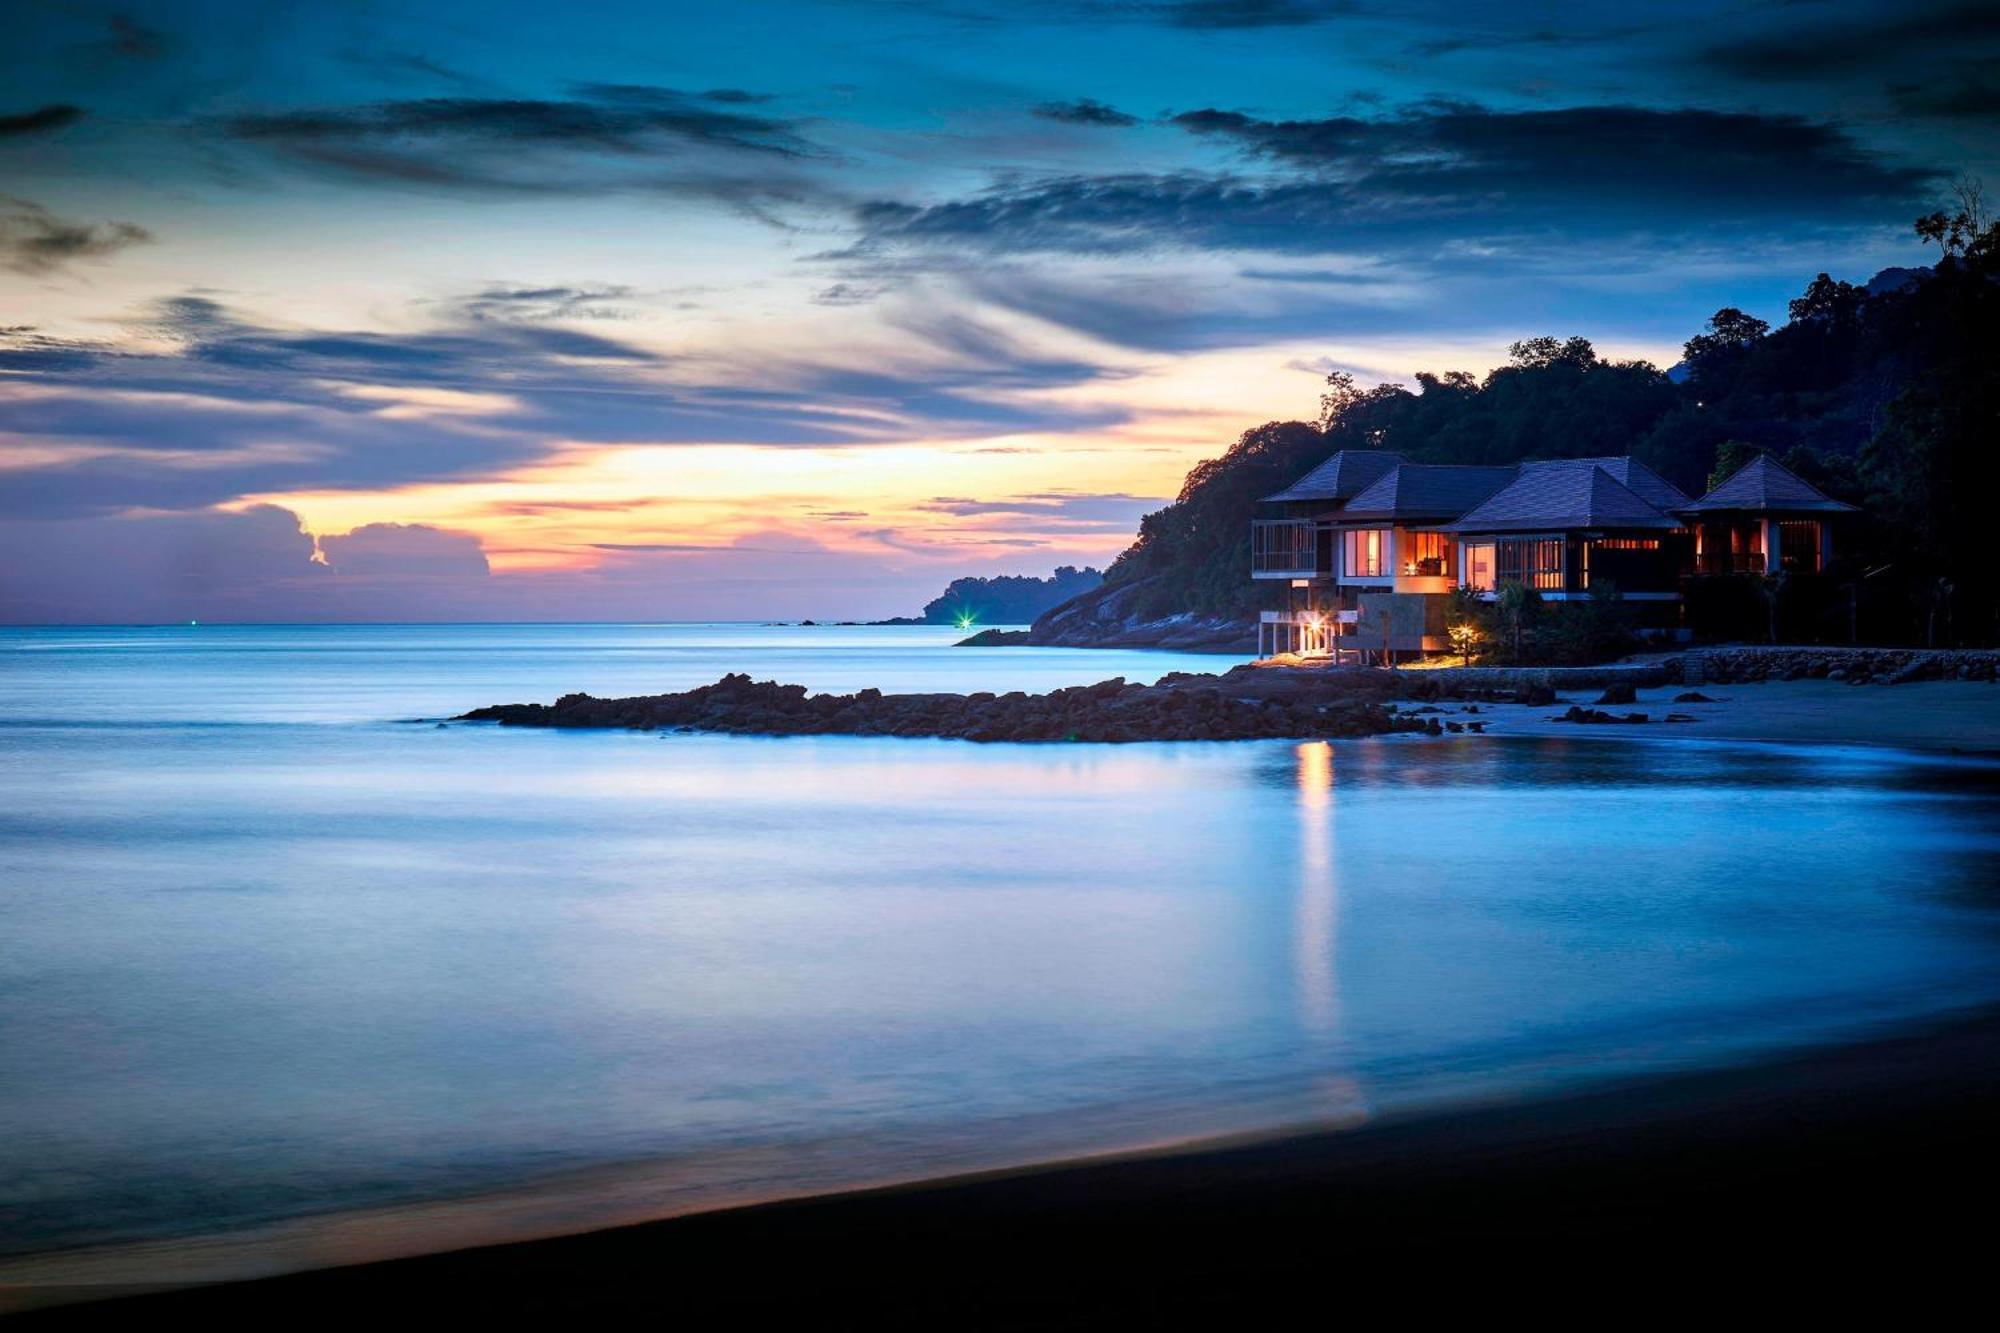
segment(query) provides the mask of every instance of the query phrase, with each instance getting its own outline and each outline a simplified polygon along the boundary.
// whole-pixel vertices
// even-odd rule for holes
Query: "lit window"
[[[1389,573],[1388,562],[1390,534],[1388,529],[1351,529],[1343,533],[1343,573],[1352,578],[1381,577]]]

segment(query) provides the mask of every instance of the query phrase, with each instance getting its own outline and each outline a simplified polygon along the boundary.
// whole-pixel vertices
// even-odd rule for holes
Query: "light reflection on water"
[[[1994,996],[2000,779],[1982,764],[1857,750],[1470,739],[1109,746],[536,733],[387,722],[509,697],[550,698],[577,679],[617,675],[593,654],[649,653],[655,673],[712,680],[715,656],[779,638],[590,626],[576,631],[370,630],[354,651],[333,631],[237,631],[230,647],[96,631],[72,659],[48,636],[0,663],[0,1246],[24,1251],[459,1194],[637,1162],[673,1164],[567,1195],[551,1215],[577,1226],[733,1196],[972,1166],[1706,1060],[1833,1036]],[[972,688],[1054,668],[845,633],[824,679],[880,658],[907,688]]]

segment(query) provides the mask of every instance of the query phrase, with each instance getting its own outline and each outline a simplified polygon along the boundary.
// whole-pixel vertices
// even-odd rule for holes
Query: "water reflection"
[[[1298,822],[1298,887],[1295,949],[1301,1024],[1308,1033],[1322,1034],[1332,1030],[1337,1019],[1336,947],[1338,887],[1332,852],[1335,816],[1333,796],[1335,750],[1328,741],[1298,744],[1295,751]]]

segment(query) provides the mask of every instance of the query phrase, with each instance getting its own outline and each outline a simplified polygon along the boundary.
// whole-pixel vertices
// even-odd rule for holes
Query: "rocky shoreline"
[[[1393,672],[1357,669],[1299,672],[1240,667],[1222,675],[1175,673],[1150,686],[1112,680],[1035,695],[1021,692],[886,694],[872,688],[845,695],[809,694],[804,686],[755,681],[739,673],[685,692],[616,699],[572,693],[551,704],[505,704],[476,709],[452,720],[535,727],[624,729],[768,735],[856,735],[951,738],[973,741],[1138,741],[1356,737],[1401,732],[1439,734],[1447,729],[1434,710],[1421,714],[1399,711],[1395,700],[1431,693]]]
[[[1253,618],[1207,617],[1191,613],[1147,617],[1138,611],[1138,604],[1155,583],[1152,578],[1116,585],[1104,585],[1065,602],[1040,616],[1027,631],[987,630],[969,637],[958,646],[977,647],[1008,645],[1096,648],[1156,649],[1248,655],[1256,650],[1256,626]]]

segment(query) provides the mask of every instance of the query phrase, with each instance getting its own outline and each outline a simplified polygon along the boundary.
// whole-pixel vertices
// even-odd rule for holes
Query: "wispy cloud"
[[[107,258],[123,250],[153,240],[151,233],[134,223],[113,221],[87,222],[61,217],[33,201],[0,194],[0,267],[35,276],[48,275],[76,261]]]
[[[1033,108],[1033,114],[1041,118],[1067,124],[1109,127],[1125,127],[1139,124],[1138,118],[1094,99],[1084,98],[1072,101],[1043,103]]]

